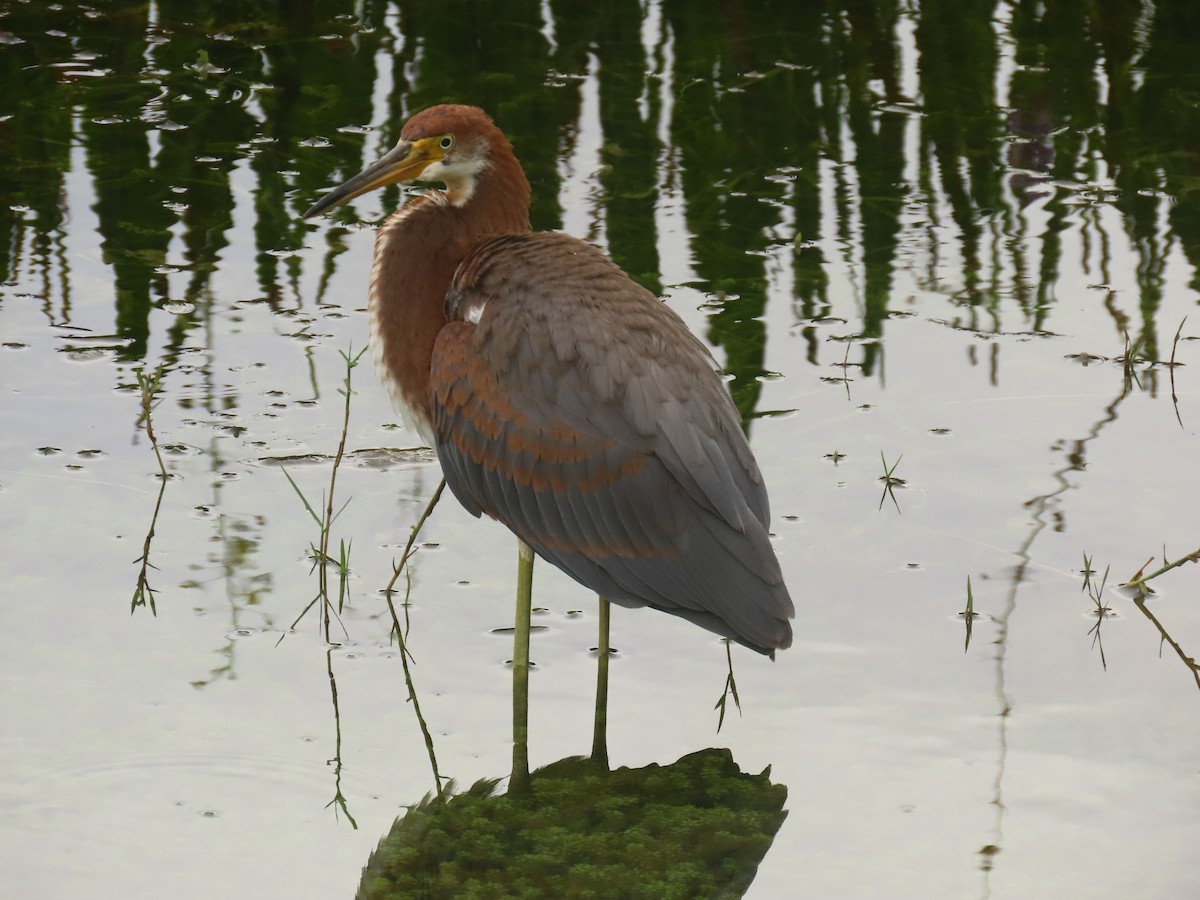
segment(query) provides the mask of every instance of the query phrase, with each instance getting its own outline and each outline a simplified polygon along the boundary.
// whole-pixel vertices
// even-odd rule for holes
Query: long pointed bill
[[[390,184],[415,180],[427,166],[436,159],[436,142],[421,140],[416,142],[401,141],[395,148],[338,187],[332,190],[314,204],[301,218],[309,219],[365,193]]]

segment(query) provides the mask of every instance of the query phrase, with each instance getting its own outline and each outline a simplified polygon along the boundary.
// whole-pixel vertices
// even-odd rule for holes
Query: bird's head
[[[368,192],[391,184],[427,181],[445,183],[448,202],[457,207],[466,204],[474,193],[478,176],[489,167],[494,149],[503,148],[511,155],[511,146],[486,113],[476,107],[456,105],[439,105],[427,109],[413,116],[403,127],[400,139],[395,148],[323,197],[304,214],[304,218],[310,218]]]

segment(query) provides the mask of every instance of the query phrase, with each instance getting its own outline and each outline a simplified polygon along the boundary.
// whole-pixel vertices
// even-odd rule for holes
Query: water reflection
[[[140,568],[131,602],[131,613],[142,607],[149,607],[152,614],[156,614],[155,591],[150,582],[149,570],[152,566],[150,560],[156,525],[169,477],[153,426],[153,408],[156,404],[155,395],[159,390],[162,371],[161,367],[149,378],[139,371],[137,375],[142,412],[139,424],[144,430],[153,450],[159,469],[160,486],[153,512],[143,545],[142,554],[135,562]]]
[[[1089,451],[1105,431],[1117,421],[1120,406],[1129,397],[1138,377],[1134,361],[1127,352],[1122,389],[1099,411],[1099,415],[1082,438],[1058,440],[1052,449],[1063,461],[1052,473],[1054,488],[1027,499],[1023,505],[1030,514],[1029,528],[1022,541],[1011,553],[1018,561],[1008,574],[1001,609],[989,618],[996,626],[993,655],[997,753],[992,798],[994,817],[991,840],[979,850],[979,866],[984,875],[985,896],[990,896],[991,887],[990,876],[997,855],[1005,846],[1005,821],[1008,808],[1004,800],[1009,750],[1009,728],[1014,702],[1009,688],[1010,666],[1010,631],[1020,603],[1022,585],[1029,580],[1037,561],[1034,554],[1034,545],[1048,530],[1058,532],[1067,530],[1066,498],[1076,485],[1072,478],[1087,468]],[[1086,632],[1098,654],[1102,668],[1107,669],[1101,634],[1104,623],[1113,613],[1104,601],[1104,590],[1109,581],[1109,570],[1097,571],[1085,549],[1082,570],[1082,592],[1093,602],[1096,620]],[[1145,605],[1146,595],[1143,591],[1134,596],[1134,606],[1158,630],[1164,644],[1170,646],[1181,659],[1192,680],[1200,687],[1200,669]],[[970,641],[971,620],[967,617],[967,637]]]
[[[175,556],[163,584],[180,589],[216,581],[221,625],[230,636],[274,627],[265,600],[287,567],[260,552],[272,522],[222,478],[249,451],[236,442],[263,385],[219,367],[240,317],[270,311],[275,339],[313,367],[303,404],[317,399],[325,318],[362,305],[362,292],[338,291],[351,240],[394,196],[342,211],[339,225],[310,235],[297,216],[319,192],[381,154],[408,113],[436,101],[465,101],[488,107],[513,140],[533,183],[535,228],[565,227],[602,243],[622,267],[672,300],[704,299],[708,327],[746,422],[768,412],[770,320],[799,368],[834,369],[851,407],[889,382],[888,353],[905,352],[901,329],[930,356],[956,354],[951,379],[979,370],[987,384],[1066,392],[1084,424],[1051,426],[1031,442],[1054,457],[1018,456],[999,429],[1047,409],[1024,397],[1013,419],[981,416],[973,423],[996,455],[961,451],[944,475],[976,508],[936,522],[957,537],[992,540],[972,517],[1032,516],[1028,529],[1004,546],[1018,558],[990,596],[977,568],[973,650],[993,649],[992,693],[971,710],[995,715],[987,777],[993,819],[971,846],[982,869],[1011,858],[1011,876],[1041,877],[1045,862],[1017,862],[1016,822],[1027,845],[1080,832],[1059,776],[1088,767],[1138,713],[1101,705],[1126,691],[1165,723],[1181,719],[1152,692],[1165,689],[1128,661],[1102,692],[1073,694],[1063,672],[1073,672],[1044,605],[1025,602],[1056,556],[1049,545],[1064,533],[1102,569],[1128,541],[1084,526],[1092,496],[1078,487],[1105,462],[1125,470],[1104,484],[1124,490],[1099,502],[1143,517],[1144,554],[1192,549],[1189,518],[1141,509],[1134,474],[1177,458],[1115,434],[1117,422],[1141,429],[1136,400],[1164,396],[1181,313],[1200,290],[1200,71],[1195,64],[1200,5],[1188,0],[1077,2],[678,0],[603,3],[380,0],[37,3],[0,0],[0,307],[6,325],[35,323],[70,359],[100,359],[90,378],[128,390],[134,368],[164,365],[165,405],[184,409],[175,446],[204,455],[211,491],[195,502],[212,532]],[[1150,666],[1164,650],[1169,683],[1200,684],[1181,608],[1137,599],[1136,630],[1104,632]],[[871,616],[889,613],[841,594],[850,573],[836,587],[817,580],[808,622],[824,649],[843,638],[824,600],[835,596],[869,650]],[[968,670],[929,665],[947,685],[902,682],[904,723],[881,733],[888,742],[921,716],[911,697],[970,691]],[[1095,705],[1110,727],[1084,742],[1048,731],[1032,711],[1057,719],[1067,704]],[[166,563],[187,483],[167,489],[150,562]],[[1029,364],[1028,340],[1089,366],[1085,382]],[[246,656],[232,636],[198,686],[246,675]],[[858,447],[842,433],[820,437],[835,466],[849,448],[844,477],[853,488]],[[1194,379],[1185,368],[1174,414],[1190,440]],[[1112,802],[1096,831],[1134,822],[1143,834],[1166,837]],[[1041,834],[1005,810],[1021,802],[1054,820]],[[1033,788],[1008,774],[1010,741],[1026,772],[1049,773]],[[898,474],[922,462],[908,445],[886,445],[887,465],[906,454]],[[27,361],[39,347],[32,331],[3,344]],[[1118,779],[1151,796],[1145,769],[1123,768]],[[1050,748],[1070,765],[1046,770],[1028,751]],[[25,447],[78,447],[61,434],[40,434]],[[912,338],[917,317],[955,340]],[[1005,467],[1027,471],[1004,507]],[[1032,620],[1046,630],[1011,648],[1016,629]],[[1066,606],[1084,614],[1092,604],[1070,583]],[[430,487],[418,479],[403,501],[419,509]],[[902,497],[905,516],[927,495],[919,483]],[[128,552],[115,563],[124,587],[135,579]],[[1146,726],[1146,745],[1186,738]],[[965,821],[972,798],[966,790],[947,821]],[[1090,618],[1063,632],[1090,643]],[[1155,815],[1185,835],[1185,813]],[[858,753],[865,728],[832,753]],[[799,492],[779,511],[808,514]],[[878,500],[874,455],[866,506]],[[944,385],[909,385],[906,401]],[[817,657],[813,670],[838,673],[837,666]],[[176,611],[197,603],[176,590]],[[1188,487],[1184,470],[1160,478]],[[263,351],[239,346],[239,363]],[[1013,709],[1029,716],[1010,733]],[[294,501],[281,476],[276,493]]]
[[[253,239],[261,298],[276,308],[301,306],[298,211],[324,186],[358,169],[390,143],[404,114],[434,102],[463,101],[488,107],[511,136],[534,184],[534,228],[561,227],[565,203],[592,210],[577,230],[603,242],[620,265],[657,291],[663,284],[664,253],[680,215],[687,231],[686,263],[671,262],[669,278],[698,285],[711,298],[711,340],[724,349],[733,392],[745,417],[754,417],[764,374],[764,309],[770,287],[786,286],[815,364],[834,281],[846,281],[860,310],[852,334],[875,339],[884,333],[897,266],[923,268],[928,285],[954,295],[967,327],[987,332],[1049,330],[1068,229],[1080,231],[1079,264],[1106,283],[1119,231],[1138,256],[1139,307],[1121,312],[1148,360],[1161,356],[1157,324],[1165,257],[1175,245],[1200,266],[1200,201],[1191,187],[1200,167],[1192,138],[1200,86],[1190,44],[1200,13],[1190,2],[1108,3],[1101,14],[1079,3],[875,3],[679,2],[622,3],[300,2],[282,14],[271,4],[167,3],[4,4],[0,70],[16,103],[6,118],[0,218],[0,282],[37,274],[49,321],[70,324],[75,293],[65,224],[92,206],[101,257],[113,276],[114,350],[128,360],[147,356],[152,308],[178,310],[156,355],[173,367],[192,330],[205,330],[221,300],[212,290],[230,241]],[[883,344],[868,339],[853,345],[864,374],[878,376]],[[572,197],[574,169],[590,160],[599,167],[585,197]],[[344,248],[331,231],[324,283]],[[238,206],[252,214],[252,236],[234,227]]]

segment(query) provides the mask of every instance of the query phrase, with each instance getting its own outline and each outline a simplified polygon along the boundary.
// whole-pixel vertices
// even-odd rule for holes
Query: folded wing
[[[437,449],[450,489],[470,512],[497,518],[551,562],[607,599],[625,605],[647,605],[682,617],[766,654],[790,645],[793,607],[768,535],[769,505],[761,476],[741,429],[739,418],[706,350],[677,316],[590,245],[559,233],[498,236],[484,242],[461,264],[447,298],[448,325],[439,334],[432,359],[431,390]]]

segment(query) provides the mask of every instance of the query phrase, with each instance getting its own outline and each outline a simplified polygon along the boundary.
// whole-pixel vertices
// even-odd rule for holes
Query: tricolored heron
[[[436,449],[448,486],[469,513],[497,518],[538,554],[613,603],[662,609],[769,656],[791,644],[793,607],[768,535],[769,507],[764,482],[710,353],[672,310],[632,280],[596,247],[561,233],[530,233],[530,186],[508,140],[481,109],[441,104],[409,118],[394,149],[315,203],[306,219],[383,185],[421,181],[446,185],[407,200],[378,230],[369,287],[371,345],[378,374],[404,418]]]

